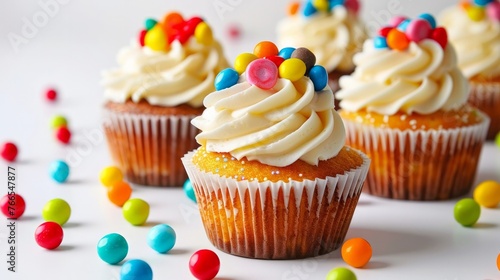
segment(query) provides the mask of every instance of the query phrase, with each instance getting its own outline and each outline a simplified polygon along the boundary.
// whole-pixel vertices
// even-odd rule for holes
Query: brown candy
[[[311,68],[315,65],[316,61],[316,57],[315,56],[309,49],[302,47],[301,48],[297,48],[291,55],[292,58],[297,58],[301,60],[305,63],[306,67],[306,75],[308,75]]]

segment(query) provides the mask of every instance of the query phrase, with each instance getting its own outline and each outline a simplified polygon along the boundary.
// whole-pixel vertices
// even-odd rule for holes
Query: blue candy
[[[105,262],[109,264],[116,264],[120,262],[125,258],[128,253],[128,244],[125,238],[121,235],[117,233],[111,233],[106,235],[100,239],[97,245],[97,252],[100,258]]]
[[[151,228],[147,236],[147,242],[150,247],[157,252],[162,254],[166,253],[171,250],[174,246],[176,242],[176,234],[173,228],[168,225],[164,224],[160,224]]]
[[[398,31],[399,30],[405,32],[408,26],[411,21],[410,19],[407,19],[403,21],[397,26]]]
[[[315,91],[319,91],[323,90],[326,86],[328,81],[328,74],[326,70],[323,66],[318,65],[314,65],[311,69],[309,73],[309,76],[314,85],[314,87]]]
[[[483,7],[489,4],[495,0],[474,0],[474,4],[478,6],[482,6]]]
[[[388,48],[387,41],[385,37],[379,36],[375,36],[373,40],[374,43],[374,47],[378,49],[387,48]]]
[[[183,189],[187,197],[189,198],[196,203],[197,202],[194,189],[190,180],[188,178],[183,185]]]
[[[69,175],[70,170],[68,164],[61,160],[57,160],[53,162],[52,162],[50,166],[49,171],[51,176],[56,182],[61,183],[65,182],[67,179]]]
[[[316,13],[317,11],[317,10],[312,3],[312,1],[307,1],[304,7],[303,11],[303,15],[307,17],[308,17]]]
[[[346,0],[330,0],[329,6],[330,10],[336,7],[337,6],[344,5],[345,1]]]
[[[222,90],[230,87],[234,85],[238,82],[239,79],[239,75],[237,71],[231,68],[227,68],[219,72],[215,79],[214,84],[216,90]]]
[[[285,60],[291,58],[292,53],[295,51],[295,48],[291,47],[285,47],[280,50],[278,56],[279,56],[285,59]]]
[[[146,30],[149,30],[153,28],[157,23],[157,21],[153,19],[149,18],[145,20],[145,26]]]
[[[120,280],[153,280],[153,272],[149,264],[142,260],[138,259],[133,259],[124,263],[121,268],[120,273]]]
[[[418,16],[418,17],[427,21],[431,25],[432,29],[436,28],[437,24],[435,19],[431,14],[425,13]]]

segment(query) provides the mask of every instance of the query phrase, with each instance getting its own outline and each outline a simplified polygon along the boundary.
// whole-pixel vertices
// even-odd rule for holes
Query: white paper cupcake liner
[[[492,120],[488,132],[487,139],[494,139],[496,135],[500,132],[500,111],[500,82],[494,83],[488,83],[470,82],[470,89],[469,102],[487,114],[490,118]]]
[[[182,186],[187,177],[180,159],[185,153],[199,146],[194,139],[199,132],[190,122],[195,116],[151,115],[132,114],[105,109],[104,116],[104,128],[112,158],[116,165],[121,168],[125,175],[127,180],[141,185],[158,186]]]
[[[486,137],[490,118],[479,112],[486,119],[480,124],[453,129],[431,130],[408,130],[402,131],[398,129],[380,128],[361,124],[348,120],[344,120],[347,134],[346,144],[365,152],[371,159],[372,163],[366,181],[365,192],[374,195],[389,198],[407,200],[440,200],[449,199],[466,194],[472,186],[476,172],[482,147]]]
[[[370,160],[364,155],[360,153],[363,158],[362,165],[341,175],[313,180],[277,182],[240,181],[201,171],[192,163],[193,152],[189,152],[182,160],[195,190],[202,220],[209,240],[219,249],[230,254],[246,257],[264,259],[293,259],[311,257],[331,252],[341,245],[345,237],[370,165]]]

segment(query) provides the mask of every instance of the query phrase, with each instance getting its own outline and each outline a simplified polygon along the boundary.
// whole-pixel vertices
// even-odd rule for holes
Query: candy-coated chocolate
[[[141,47],[145,46],[145,37],[147,33],[147,30],[141,30],[139,33],[139,43]]]
[[[245,72],[248,65],[249,64],[253,61],[257,59],[257,55],[256,57],[253,53],[240,53],[236,58],[234,62],[234,68],[240,75],[244,72]]]
[[[194,253],[191,257],[189,261],[189,268],[194,277],[200,280],[210,280],[216,277],[219,271],[220,267],[220,262],[219,258],[216,253],[210,250],[206,249],[202,249]]]
[[[288,59],[291,58],[292,53],[295,51],[295,48],[291,47],[285,47],[280,50],[278,55],[284,58],[284,59]]]
[[[412,41],[417,43],[424,39],[428,38],[431,33],[432,30],[431,25],[427,20],[423,19],[415,19],[410,22],[405,32],[406,36]]]
[[[293,58],[297,58],[301,60],[305,63],[306,67],[306,74],[308,74],[311,68],[315,65],[316,61],[316,57],[315,56],[310,50],[306,48],[301,47],[297,49],[292,53],[291,57]]]
[[[289,4],[287,8],[287,14],[291,16],[296,15],[300,7],[300,3],[297,1],[296,1],[289,3]]]
[[[205,22],[200,22],[196,27],[195,32],[194,30],[194,35],[197,41],[201,44],[205,45],[209,45],[213,43],[213,34],[212,30],[209,25]]]
[[[303,10],[303,15],[307,17],[308,17],[316,13],[317,11],[317,9],[316,9],[311,1],[306,1]]]
[[[62,227],[58,224],[54,222],[45,222],[39,225],[35,231],[35,240],[38,245],[46,249],[51,250],[57,248],[62,242],[64,234]]]
[[[496,135],[495,140],[495,142],[496,146],[500,148],[500,132]]]
[[[57,91],[54,89],[50,88],[48,89],[47,89],[44,95],[47,100],[50,101],[55,101],[57,98]]]
[[[387,41],[385,37],[379,36],[373,37],[374,47],[379,49],[388,48]]]
[[[177,12],[170,12],[165,15],[163,19],[162,24],[165,25],[172,27],[176,25],[184,22],[184,20],[181,14]]]
[[[56,115],[52,117],[50,121],[50,125],[52,129],[55,129],[63,126],[67,126],[67,120],[64,116],[60,115]]]
[[[219,72],[214,81],[214,85],[216,90],[222,90],[230,87],[234,85],[238,82],[239,78],[239,75],[237,71],[231,68],[227,68]]]
[[[137,259],[133,259],[125,262],[122,266],[120,270],[120,280],[153,280],[153,272],[149,264],[143,260]]]
[[[346,241],[342,246],[341,251],[341,255],[344,261],[351,266],[356,268],[360,268],[364,266],[368,263],[372,256],[372,248],[369,242],[362,238],[353,238]]]
[[[336,7],[337,6],[345,5],[343,4],[347,1],[343,0],[329,0],[330,4],[329,6],[330,10]]]
[[[122,172],[118,167],[114,166],[107,166],[100,171],[99,178],[100,181],[104,186],[109,187],[113,186],[116,183],[122,181],[124,177]]]
[[[393,27],[397,27],[399,25],[404,21],[408,19],[407,18],[402,16],[395,16],[397,17],[393,17],[389,22],[389,26]]]
[[[150,208],[149,204],[145,201],[139,198],[134,198],[129,200],[122,206],[122,212],[125,219],[132,225],[137,226],[143,225],[146,221],[149,215]]]
[[[399,29],[401,31],[405,32],[408,26],[411,21],[410,19],[406,19],[400,23],[397,27],[397,29]]]
[[[484,207],[491,208],[496,208],[500,202],[500,183],[495,181],[489,180],[491,181],[485,181],[478,185],[473,193],[473,197],[476,202],[480,205]]]
[[[323,90],[326,86],[328,82],[328,74],[326,70],[323,66],[319,65],[314,65],[311,69],[309,73],[309,76],[314,85],[314,87],[315,91],[319,91]]]
[[[16,145],[14,143],[10,142],[7,142],[3,144],[0,149],[0,154],[3,159],[10,162],[16,161],[15,160],[18,154],[18,149]]]
[[[181,44],[185,44],[189,39],[191,36],[187,33],[181,30],[182,31],[177,32],[172,38],[172,39],[173,40],[168,43],[171,44],[171,42],[176,41],[180,42]]]
[[[330,8],[330,2],[327,0],[312,0],[313,6],[319,11],[323,11],[327,12]],[[334,0],[332,1],[330,0],[332,2],[337,1],[339,0]]]
[[[486,14],[485,9],[484,7],[478,6],[471,6],[466,11],[469,18],[474,21],[479,21],[483,20]]]
[[[68,144],[70,142],[71,136],[71,132],[68,127],[64,126],[60,126],[62,127],[58,127],[55,131],[55,136],[58,141],[64,144]]]
[[[347,268],[341,267],[338,268],[333,269],[327,274],[326,279],[327,280],[357,280],[356,274]]]
[[[124,181],[120,181],[115,183],[110,187],[108,188],[107,193],[108,199],[114,204],[120,207],[122,207],[125,202],[130,199],[132,193],[132,189],[128,183]]]
[[[474,0],[474,4],[479,6],[483,6],[483,7],[495,1],[493,0]]]
[[[193,202],[197,203],[195,192],[194,188],[190,180],[191,179],[187,179],[183,185],[183,188],[184,192],[188,198],[192,200]]]
[[[26,206],[25,201],[21,195],[17,194],[7,194],[1,198],[0,201],[0,209],[4,216],[8,218],[9,219],[16,219],[20,217],[21,217],[25,210]]]
[[[460,200],[455,204],[454,211],[454,216],[455,220],[463,226],[468,227],[473,226],[477,222],[479,218],[481,213],[481,209],[479,204],[474,200],[470,198],[465,198]]]
[[[151,29],[157,24],[157,21],[155,19],[149,18],[145,20],[145,29],[149,31]]]
[[[379,28],[378,35],[383,37],[387,37],[388,33],[394,28],[389,26],[388,27],[384,27],[380,29]]]
[[[253,53],[259,58],[262,58],[270,56],[278,55],[279,51],[277,47],[273,42],[267,41],[262,41],[255,45]]]
[[[145,46],[146,46],[153,50],[158,51],[164,51],[166,50],[168,46],[164,31],[160,24],[157,24],[151,29],[146,33],[144,41]]]
[[[112,265],[117,264],[123,260],[127,256],[129,247],[127,242],[125,238],[121,235],[117,233],[111,233],[104,236],[98,241],[97,246],[97,252],[100,259],[107,263]]]
[[[55,222],[62,226],[68,221],[71,215],[71,208],[69,204],[64,199],[58,198],[54,198],[56,199],[52,199],[45,204],[42,210],[42,216],[45,221],[50,221]]]
[[[276,83],[278,79],[278,69],[274,62],[264,58],[260,58],[251,62],[248,66],[246,72],[246,78],[249,83],[258,87],[265,90],[271,89]]]
[[[271,61],[278,67],[280,66],[283,61],[285,61],[285,59],[283,57],[279,56],[272,56],[268,57],[265,57],[265,59],[267,59]]]
[[[410,42],[406,35],[401,31],[397,29],[392,29],[389,33],[387,37],[387,45],[392,49],[398,50],[403,51],[401,50],[406,50],[409,45]]]
[[[446,29],[442,27],[438,27],[433,30],[432,31],[430,37],[432,39],[439,43],[443,49],[445,49],[448,43],[448,37]]]
[[[305,75],[306,71],[306,67],[305,63],[301,60],[297,58],[291,58],[286,60],[280,65],[279,70],[279,74],[281,78],[289,79],[289,80],[293,82],[296,81],[300,79]]]
[[[494,2],[486,6],[486,11],[488,16],[491,20],[500,21],[500,2]]]
[[[183,31],[190,36],[194,35],[195,30],[199,23],[203,22],[203,19],[199,17],[192,17],[192,18],[185,22],[183,27]]]
[[[423,13],[425,14],[421,14],[417,17],[426,20],[431,26],[432,29],[436,28],[437,24],[436,23],[436,19],[432,15],[428,13]]]
[[[147,238],[147,243],[151,248],[159,253],[164,254],[170,251],[174,246],[176,242],[176,234],[173,228],[168,225],[164,224],[160,224],[151,228],[148,233]]]
[[[61,160],[55,160],[50,164],[49,168],[49,172],[51,176],[52,179],[59,183],[62,183],[66,181],[68,177],[70,172],[69,165],[65,162]]]

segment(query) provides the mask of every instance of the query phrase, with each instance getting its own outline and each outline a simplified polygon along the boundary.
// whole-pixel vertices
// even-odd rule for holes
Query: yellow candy
[[[121,170],[117,167],[113,166],[109,166],[102,169],[100,173],[100,180],[103,185],[107,187],[110,187],[114,185],[114,184],[123,180],[123,174]]]
[[[234,62],[234,68],[240,75],[245,71],[247,67],[250,63],[258,58],[257,56],[251,53],[240,53],[236,58]]]
[[[212,43],[213,41],[213,35],[212,30],[208,24],[204,22],[202,22],[197,25],[195,30],[194,35],[197,41],[198,42],[204,45],[208,45]]]
[[[151,49],[157,51],[164,51],[167,49],[168,45],[167,39],[160,24],[157,24],[151,29],[146,33],[144,40],[144,44]]]
[[[297,58],[291,58],[286,60],[280,65],[279,70],[279,74],[281,78],[289,79],[289,80],[293,82],[298,80],[302,78],[305,74],[306,70],[306,66],[304,62],[301,60]]]
[[[467,14],[471,20],[476,21],[481,21],[485,16],[485,10],[483,7],[477,6],[472,6],[467,9]]]
[[[484,207],[491,208],[496,208],[500,201],[500,183],[493,181],[485,181],[478,185],[474,191],[473,196],[474,200],[480,205]]]
[[[329,2],[326,0],[315,0],[313,1],[313,5],[317,10],[324,11],[328,11],[329,7]]]

